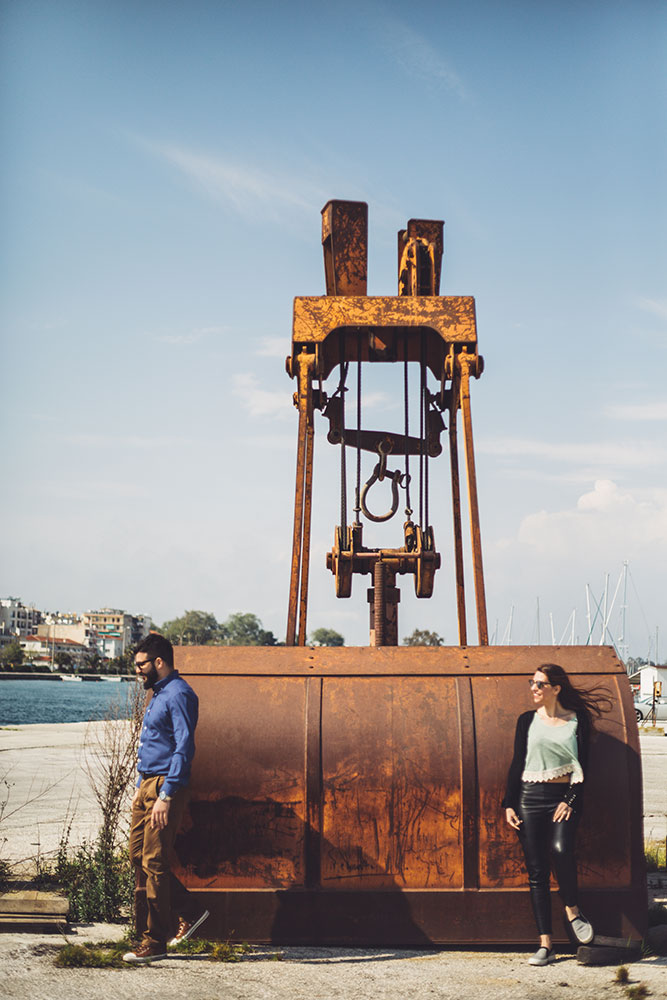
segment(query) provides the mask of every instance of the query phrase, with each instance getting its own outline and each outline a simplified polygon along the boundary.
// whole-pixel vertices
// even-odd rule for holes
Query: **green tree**
[[[272,631],[263,629],[262,623],[254,613],[236,613],[229,616],[223,625],[225,632],[224,645],[242,645],[273,646],[278,643]]]
[[[18,640],[13,640],[5,646],[0,653],[0,664],[3,669],[16,669],[22,665],[25,657],[25,653]]]
[[[316,646],[341,647],[345,645],[345,641],[343,635],[333,629],[323,628],[318,628],[311,633],[309,639],[309,645]]]
[[[80,672],[87,673],[100,673],[103,662],[102,657],[96,652],[85,654],[83,661],[83,665]]]
[[[175,645],[197,645],[220,644],[225,640],[225,634],[224,627],[219,624],[213,614],[197,610],[185,611],[183,616],[164,623],[160,632]]]
[[[404,637],[403,644],[407,646],[444,646],[444,639],[438,633],[426,630],[415,629],[409,636]]]

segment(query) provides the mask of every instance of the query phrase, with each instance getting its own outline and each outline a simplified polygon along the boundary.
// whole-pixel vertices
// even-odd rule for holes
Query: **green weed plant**
[[[127,949],[129,943],[125,940],[117,942],[105,942],[78,944],[67,944],[56,954],[55,965],[64,968],[132,968],[129,964],[123,962],[122,957]]]
[[[67,834],[61,840],[54,865],[50,872],[51,877],[64,890],[70,901],[70,919],[75,922],[98,922],[121,923],[127,920],[132,911],[135,888],[135,873],[126,848],[113,849],[101,838],[92,843],[85,842],[75,848],[69,848]]]
[[[666,852],[667,844],[665,840],[646,840],[644,849],[647,872],[654,872],[664,870],[667,866]]]

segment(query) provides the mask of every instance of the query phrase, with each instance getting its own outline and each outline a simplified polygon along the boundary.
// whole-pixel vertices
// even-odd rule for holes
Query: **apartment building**
[[[104,608],[98,611],[88,611],[82,615],[82,624],[96,634],[98,651],[103,656],[111,658],[122,654],[142,639],[149,633],[152,624],[151,617],[144,615],[135,616],[118,609]]]
[[[42,613],[33,606],[25,606],[20,598],[9,597],[0,600],[0,631],[6,635],[24,637],[35,632],[42,619]]]
[[[97,653],[104,658],[112,659],[122,655],[148,635],[152,627],[152,619],[146,615],[133,615],[119,609],[103,608],[97,611],[88,611],[83,614],[55,612],[44,613],[23,604],[19,598],[0,599],[0,646],[13,639],[30,637],[51,642],[71,642],[91,653]]]
[[[73,665],[78,666],[83,664],[85,655],[89,653],[89,649],[82,644],[66,638],[62,639],[49,638],[44,636],[30,635],[20,641],[27,661],[42,666],[46,669],[53,669],[56,655],[62,653],[69,655]]]

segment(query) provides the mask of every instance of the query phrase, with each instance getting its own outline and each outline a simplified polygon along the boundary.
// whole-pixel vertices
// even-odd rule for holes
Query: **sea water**
[[[22,725],[40,723],[63,723],[95,720],[111,717],[126,717],[130,714],[128,706],[137,682],[30,680],[13,680],[0,680],[0,726]]]

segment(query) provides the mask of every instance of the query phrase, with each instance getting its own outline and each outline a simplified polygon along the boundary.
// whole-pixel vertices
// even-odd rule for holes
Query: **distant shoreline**
[[[104,675],[88,673],[89,674],[68,674],[56,672],[46,672],[42,673],[30,672],[18,672],[0,671],[0,680],[34,680],[63,681],[112,682],[130,682],[135,681],[135,677],[131,675]]]

